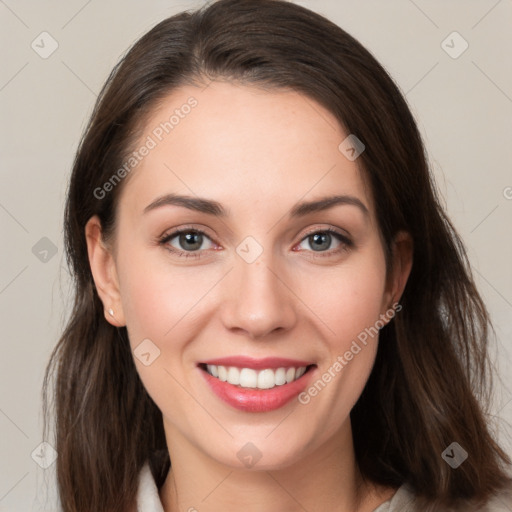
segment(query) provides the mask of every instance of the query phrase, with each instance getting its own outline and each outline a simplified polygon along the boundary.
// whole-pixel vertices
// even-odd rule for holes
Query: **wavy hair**
[[[112,71],[100,93],[76,154],[66,199],[64,232],[67,261],[73,278],[74,302],[69,320],[49,360],[43,385],[44,435],[46,439],[50,412],[54,412],[57,481],[61,504],[64,512],[125,511],[134,508],[139,472],[147,460],[158,487],[162,485],[171,463],[166,444],[161,413],[144,388],[135,367],[125,327],[116,328],[106,322],[90,269],[84,228],[90,217],[99,215],[105,239],[115,236],[116,212],[122,182],[101,200],[94,191],[108,181],[134,147],[146,118],[170,92],[186,84],[200,85],[210,80],[225,80],[272,90],[292,89],[318,102],[336,117],[345,133],[354,133],[367,147],[358,160],[372,190],[388,260],[394,235],[402,229],[410,233],[414,244],[414,263],[401,302],[403,311],[381,330],[376,362],[365,388],[351,413],[357,462],[363,476],[373,482],[397,487],[408,482],[425,510],[483,502],[511,481],[506,471],[511,461],[491,436],[484,407],[491,390],[488,344],[493,335],[488,313],[475,286],[463,244],[440,205],[420,134],[404,98],[386,71],[360,43],[335,24],[306,8],[281,0],[220,0],[193,12],[183,12],[159,23],[132,46]],[[471,455],[456,471],[450,468],[440,454],[455,440]]]

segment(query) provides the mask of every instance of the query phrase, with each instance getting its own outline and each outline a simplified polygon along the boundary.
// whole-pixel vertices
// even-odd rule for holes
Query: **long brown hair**
[[[405,100],[385,70],[359,42],[329,20],[302,7],[280,0],[220,0],[195,12],[178,14],[159,23],[133,46],[114,69],[102,89],[74,160],[65,212],[65,244],[75,292],[71,316],[49,362],[44,383],[45,440],[51,405],[55,412],[58,487],[64,512],[125,511],[134,507],[139,471],[147,459],[158,487],[162,484],[170,465],[161,413],[140,382],[130,349],[126,328],[115,328],[106,321],[89,266],[84,229],[92,215],[99,215],[105,239],[115,235],[116,208],[122,183],[100,199],[95,193],[120,167],[136,141],[144,119],[167,94],[185,84],[203,84],[212,78],[275,89],[291,88],[316,101],[333,113],[346,133],[354,133],[367,147],[358,160],[372,187],[380,229],[388,256],[394,235],[401,229],[410,233],[414,243],[414,264],[401,302],[403,310],[381,332],[376,362],[367,384],[351,414],[356,455],[361,474],[370,481],[391,486],[410,483],[425,509],[484,501],[510,481],[505,470],[511,461],[489,434],[483,405],[491,389],[487,346],[491,332],[488,313],[474,285],[463,244],[439,204],[420,134]],[[455,440],[469,453],[469,458],[454,471],[440,455]],[[55,372],[55,388],[50,397],[48,387]]]

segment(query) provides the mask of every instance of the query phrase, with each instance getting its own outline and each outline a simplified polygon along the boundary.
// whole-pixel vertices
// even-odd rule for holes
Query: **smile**
[[[280,358],[253,359],[246,357],[232,357],[203,362],[197,364],[211,391],[224,402],[237,409],[246,412],[265,412],[274,410],[284,406],[306,388],[316,365],[306,361],[298,361]]]

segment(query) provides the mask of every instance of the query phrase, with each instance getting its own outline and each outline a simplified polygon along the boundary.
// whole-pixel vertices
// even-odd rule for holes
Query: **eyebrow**
[[[312,201],[299,203],[293,207],[290,213],[290,217],[300,217],[312,213],[326,210],[339,205],[350,205],[358,207],[366,216],[369,216],[369,210],[361,200],[356,197],[348,195],[337,195],[333,196],[327,197],[321,199]]]
[[[213,200],[195,197],[172,194],[167,194],[158,198],[144,208],[143,214],[161,207],[171,205],[184,207],[188,209],[220,217],[227,217],[229,213],[221,204]],[[316,200],[298,203],[290,210],[290,217],[302,217],[315,212],[324,211],[338,205],[350,205],[358,207],[367,217],[369,214],[369,210],[361,200],[356,197],[348,195],[335,195]]]
[[[158,208],[169,205],[181,206],[186,208],[192,210],[220,217],[224,217],[227,216],[227,211],[223,208],[221,204],[213,200],[206,199],[195,197],[178,195],[176,194],[168,194],[158,198],[147,206],[145,208],[143,212],[144,214]]]

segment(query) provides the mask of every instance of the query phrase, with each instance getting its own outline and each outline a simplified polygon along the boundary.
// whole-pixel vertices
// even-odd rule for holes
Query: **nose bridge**
[[[226,327],[232,330],[241,330],[254,339],[260,337],[279,329],[289,329],[296,320],[293,296],[284,284],[278,270],[276,272],[276,263],[270,251],[264,251],[253,261],[247,260],[242,256],[236,255],[234,268],[230,275],[230,279],[223,314],[223,319]]]

